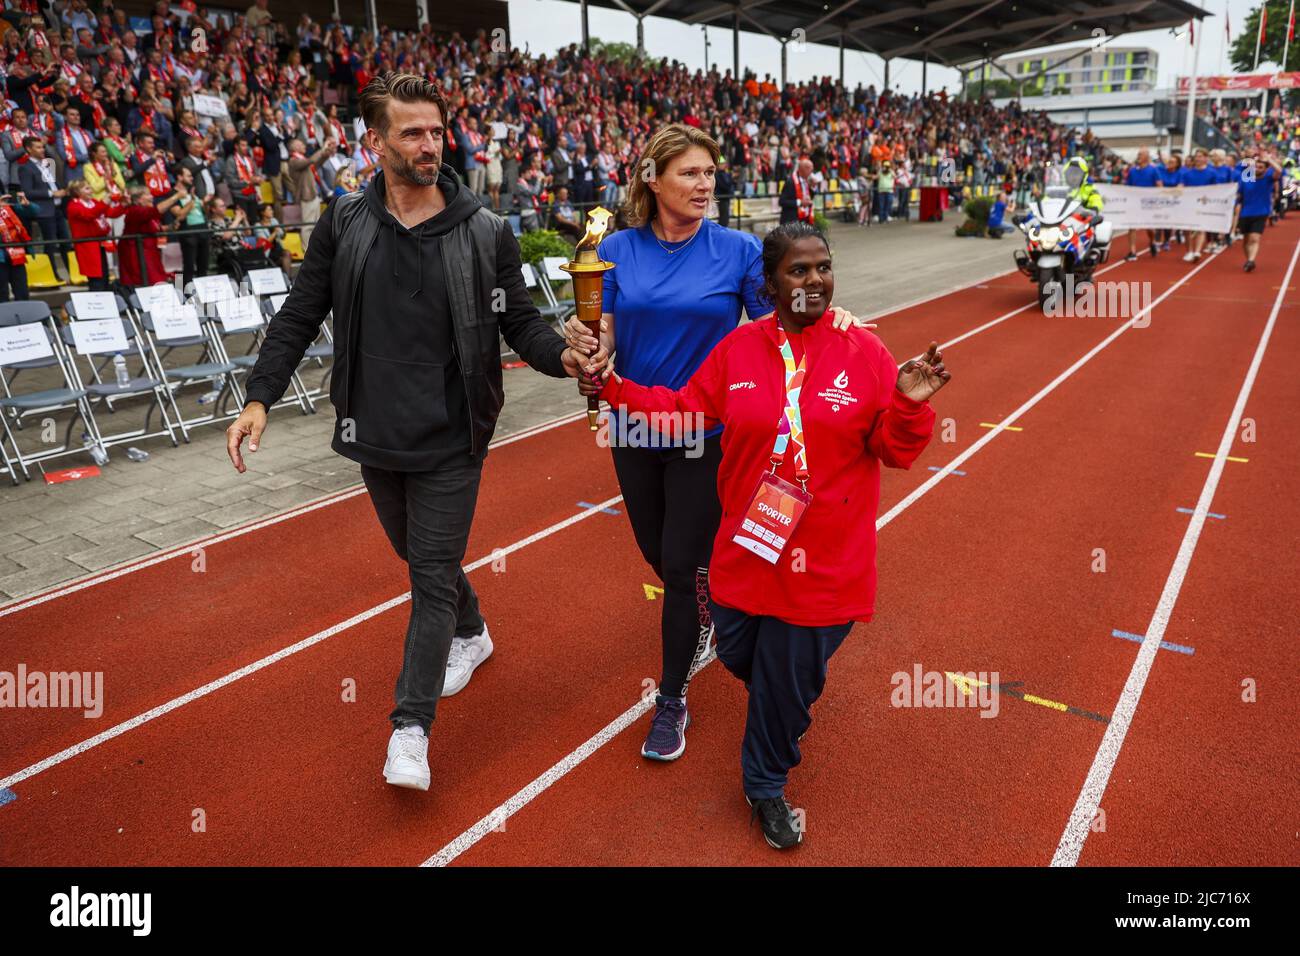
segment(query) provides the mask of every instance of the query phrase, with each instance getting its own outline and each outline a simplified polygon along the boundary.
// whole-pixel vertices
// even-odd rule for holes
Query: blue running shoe
[[[678,759],[684,752],[686,744],[685,731],[690,721],[685,699],[656,695],[656,707],[649,732],[641,750],[642,756],[652,760],[669,761]]]

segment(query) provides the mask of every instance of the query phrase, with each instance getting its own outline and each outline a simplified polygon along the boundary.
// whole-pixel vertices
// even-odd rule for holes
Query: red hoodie
[[[778,348],[775,316],[740,326],[717,345],[682,390],[648,387],[612,375],[601,395],[613,405],[642,413],[703,412],[707,426],[723,423],[722,458],[717,482],[724,515],[714,544],[709,575],[711,596],[719,603],[754,615],[769,615],[800,626],[826,626],[854,620],[869,621],[874,613],[876,533],[881,464],[907,469],[929,442],[935,416],[928,402],[915,403],[896,389],[898,366],[881,341],[867,330],[836,331],[828,314],[791,339],[797,362],[801,343],[808,356],[800,401],[809,473],[807,489],[813,500],[775,565],[731,540],[769,463],[785,402],[784,363]],[[777,473],[794,482],[793,446]]]

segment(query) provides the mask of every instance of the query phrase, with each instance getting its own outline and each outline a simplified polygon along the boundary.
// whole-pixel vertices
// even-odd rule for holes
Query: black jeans
[[[196,276],[206,276],[208,272],[210,253],[210,238],[206,235],[187,235],[179,238],[183,260],[183,287],[188,286]]]
[[[466,637],[482,632],[484,625],[476,596],[462,569],[483,466],[466,453],[432,472],[396,472],[362,465],[361,472],[380,522],[399,557],[408,563],[411,586],[411,612],[406,634],[402,668],[395,689],[395,707],[390,716],[394,728],[416,724],[428,734],[444,684],[445,672],[453,636]]]
[[[720,436],[704,439],[702,457],[687,458],[685,449],[612,448],[615,469],[636,542],[644,557],[664,584],[662,612],[662,668],[659,692],[670,697],[685,696],[691,667],[705,645],[711,623],[707,605],[708,592],[707,577],[713,542],[721,520],[721,506],[717,492],[717,474],[721,459]]]
[[[0,256],[0,299],[0,303],[9,301],[11,287],[14,300],[20,301],[29,300],[28,280],[26,265],[15,265],[8,261],[7,256]]]

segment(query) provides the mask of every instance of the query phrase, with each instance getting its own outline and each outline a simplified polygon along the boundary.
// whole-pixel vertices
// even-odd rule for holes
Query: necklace
[[[669,248],[655,233],[652,225],[651,231],[657,243],[670,255],[674,254],[686,248],[698,235],[702,228],[702,220],[695,232],[691,237],[676,248]]]

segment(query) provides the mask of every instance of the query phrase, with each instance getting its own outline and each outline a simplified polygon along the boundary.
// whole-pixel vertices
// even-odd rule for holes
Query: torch
[[[585,234],[577,244],[574,259],[559,266],[572,277],[577,317],[595,338],[600,341],[600,322],[603,309],[603,275],[614,267],[614,263],[601,260],[597,253],[597,245],[605,233],[612,213],[608,210],[598,206],[590,211]],[[587,415],[590,429],[596,432],[599,401],[595,395],[587,398]]]

